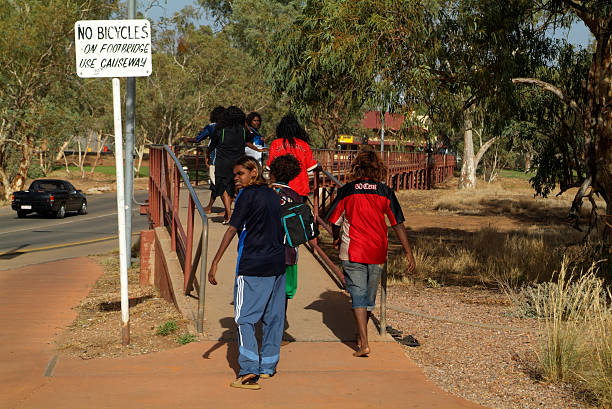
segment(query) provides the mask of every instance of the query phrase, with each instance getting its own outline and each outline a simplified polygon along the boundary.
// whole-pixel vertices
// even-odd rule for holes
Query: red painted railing
[[[162,145],[150,145],[150,149],[148,213],[152,224],[156,227],[166,226],[171,238],[171,249],[175,252],[183,270],[184,282],[184,293],[188,294],[195,289],[199,297],[197,329],[199,333],[203,331],[204,306],[206,281],[208,236],[208,219],[186,173],[170,147]],[[181,183],[189,190],[186,233],[179,216]],[[200,215],[202,223],[202,231],[194,257],[193,251],[194,217],[196,208]],[[198,262],[200,262],[200,283],[196,278]]]

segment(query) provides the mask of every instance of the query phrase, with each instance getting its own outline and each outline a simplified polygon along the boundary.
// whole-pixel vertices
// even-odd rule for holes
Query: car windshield
[[[43,181],[39,182],[33,182],[30,188],[31,191],[48,192],[53,192],[58,191],[63,189],[62,183],[58,182],[46,181]]]

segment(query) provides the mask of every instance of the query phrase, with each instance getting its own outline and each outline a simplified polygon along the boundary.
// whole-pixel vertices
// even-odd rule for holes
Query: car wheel
[[[87,214],[87,204],[84,200],[81,204],[80,209],[79,207],[78,213],[79,215],[83,215]]]
[[[18,218],[24,218],[26,217],[28,213],[23,211],[17,211],[17,214]]]
[[[65,205],[63,204],[61,204],[59,209],[56,214],[56,218],[61,219],[65,217],[66,210],[65,209]]]

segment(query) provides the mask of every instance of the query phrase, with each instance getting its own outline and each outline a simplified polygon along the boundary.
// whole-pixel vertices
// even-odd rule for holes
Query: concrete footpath
[[[0,409],[37,408],[222,408],[237,407],[260,408],[475,408],[479,406],[446,393],[429,382],[396,342],[373,334],[369,358],[354,358],[354,329],[347,296],[336,287],[306,250],[300,255],[298,296],[289,304],[287,336],[297,340],[283,347],[276,377],[259,381],[263,389],[256,391],[229,388],[237,370],[237,346],[232,340],[231,284],[233,276],[235,250],[230,247],[218,275],[222,285],[207,289],[207,326],[208,340],[153,354],[124,358],[83,360],[61,356],[54,348],[54,337],[65,329],[77,315],[71,308],[85,297],[103,269],[92,260],[82,257],[35,265],[0,272]],[[213,221],[210,235],[216,238],[225,227]],[[216,250],[217,240],[211,237],[209,254]]]

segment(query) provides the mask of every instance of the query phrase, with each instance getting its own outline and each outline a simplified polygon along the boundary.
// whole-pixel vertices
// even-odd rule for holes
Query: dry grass
[[[413,276],[424,281],[429,278],[445,284],[460,284],[464,285],[479,284],[514,289],[528,282],[536,282],[549,280],[553,273],[551,266],[559,266],[566,248],[567,236],[553,232],[539,232],[535,229],[525,229],[509,232],[503,232],[491,227],[486,227],[476,232],[464,234],[461,240],[452,242],[441,238],[436,241],[419,237],[413,245],[413,252],[418,266]],[[399,282],[406,282],[406,274],[402,267],[406,264],[402,255],[390,257],[388,270],[390,279]]]
[[[605,288],[603,281],[597,277],[595,264],[585,273],[577,273],[568,266],[568,262],[564,260],[555,281],[543,283],[525,292],[529,302],[534,306],[539,322],[540,340],[535,350],[543,377],[551,382],[571,382],[584,390],[587,396],[594,398],[603,408],[612,406],[612,309],[609,289]]]

